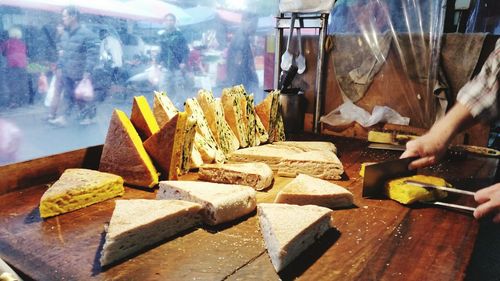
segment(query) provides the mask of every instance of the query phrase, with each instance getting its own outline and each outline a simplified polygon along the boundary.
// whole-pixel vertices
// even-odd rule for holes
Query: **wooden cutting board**
[[[38,209],[39,201],[49,182],[54,179],[67,167],[96,167],[100,149],[95,147],[0,168],[0,182],[7,193],[0,195],[0,256],[28,277],[39,280],[221,280],[273,280],[297,278],[308,280],[461,280],[464,276],[478,230],[478,224],[470,215],[443,209],[426,207],[408,207],[389,200],[369,200],[361,197],[362,178],[358,174],[361,163],[397,158],[398,153],[368,150],[365,142],[349,139],[335,138],[334,142],[338,148],[345,171],[344,179],[335,182],[353,192],[355,205],[350,209],[335,210],[332,215],[334,228],[278,275],[272,266],[264,246],[255,212],[234,222],[215,227],[203,227],[187,231],[106,270],[100,268],[99,259],[104,239],[104,226],[110,219],[114,206],[114,199],[45,220],[40,219]],[[469,186],[474,186],[471,178],[487,178],[493,176],[498,160],[481,158],[468,158],[455,162],[449,162],[422,172],[443,176],[454,184],[465,182]],[[257,202],[272,202],[280,188],[293,179],[276,176],[273,187],[257,194]],[[123,198],[155,198],[156,190],[141,190],[127,187]],[[466,198],[450,198],[451,202],[473,204]],[[197,179],[195,173],[181,179]]]

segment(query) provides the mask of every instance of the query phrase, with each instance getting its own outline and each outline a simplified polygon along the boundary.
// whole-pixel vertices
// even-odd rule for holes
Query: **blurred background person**
[[[164,18],[165,29],[161,32],[159,40],[160,50],[158,62],[162,67],[164,71],[160,82],[160,86],[159,90],[165,91],[173,98],[178,101],[185,100],[184,95],[192,93],[186,93],[186,86],[184,72],[189,54],[189,50],[187,42],[184,36],[176,26],[176,19],[175,15],[168,13]]]
[[[74,7],[67,7],[62,10],[62,22],[67,33],[62,38],[60,55],[57,65],[57,76],[61,77],[64,105],[59,111],[62,111],[61,115],[53,119],[49,120],[50,123],[58,125],[66,125],[66,117],[71,113],[75,104],[77,104],[79,109],[79,117],[81,125],[87,125],[95,122],[96,108],[93,101],[76,100],[74,94],[78,83],[85,79],[92,81],[91,76],[94,69],[98,62],[99,56],[99,40],[96,35],[87,28],[80,24],[80,12]]]
[[[121,80],[123,63],[123,48],[120,39],[110,33],[108,29],[101,29],[99,32],[99,37],[101,41],[100,48],[100,67],[96,69],[94,87],[96,94],[96,99],[99,101],[104,101],[107,96],[112,85],[120,84]]]
[[[16,26],[10,28],[8,32],[9,38],[0,44],[0,51],[6,58],[7,63],[4,76],[9,78],[4,80],[8,94],[8,106],[11,108],[17,107],[27,103],[29,100],[29,94],[28,75],[26,69],[28,62],[26,45],[22,39],[22,32],[20,28]]]
[[[0,165],[14,162],[16,159],[16,155],[19,148],[21,144],[22,137],[21,130],[13,123],[5,119],[0,118]]]
[[[9,97],[7,87],[5,83],[6,83],[6,71],[7,65],[6,58],[0,53],[0,109],[2,108],[6,108],[8,105]],[[0,44],[3,42],[8,39],[8,31],[2,30],[0,30]]]
[[[245,14],[242,19],[240,31],[235,34],[232,38],[227,53],[227,86],[231,86],[243,84],[248,93],[259,93],[259,83],[254,60],[254,56],[251,43],[255,34],[258,22],[258,17],[253,14]]]
[[[51,55],[48,59],[48,70],[46,74],[48,84],[48,88],[45,94],[44,105],[49,108],[49,112],[47,120],[50,120],[56,118],[56,116],[59,104],[62,97],[61,90],[61,77],[56,77],[57,67],[57,62],[62,54],[62,50],[61,43],[65,35],[64,26],[60,21],[54,25],[52,30],[50,27],[46,27],[48,33],[49,33],[49,43],[52,50]]]

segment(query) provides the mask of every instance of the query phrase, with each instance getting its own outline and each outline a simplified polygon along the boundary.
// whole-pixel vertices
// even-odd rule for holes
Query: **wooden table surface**
[[[45,220],[40,219],[38,208],[40,198],[47,187],[66,167],[96,167],[101,147],[99,146],[12,165],[0,167],[0,256],[27,277],[40,280],[273,280],[297,278],[303,280],[459,280],[464,278],[478,230],[478,224],[470,214],[428,206],[404,206],[390,200],[362,199],[362,178],[358,175],[361,162],[397,159],[398,153],[386,151],[368,150],[366,142],[351,139],[327,138],[336,144],[345,170],[344,179],[335,182],[353,192],[355,206],[349,209],[335,210],[332,215],[334,228],[278,275],[273,268],[264,246],[255,212],[235,222],[215,227],[202,227],[188,231],[110,268],[103,270],[98,263],[104,239],[104,226],[110,219],[114,206],[114,199]],[[494,176],[498,159],[470,157],[459,159],[450,159],[439,165],[418,173],[442,176],[457,187],[472,190],[490,183]],[[257,194],[257,202],[272,202],[277,192],[292,179],[276,177],[273,187]],[[155,198],[156,190],[150,191],[127,188],[124,198]],[[472,198],[450,197],[447,202],[474,205]],[[195,179],[197,175],[191,174],[182,179]]]

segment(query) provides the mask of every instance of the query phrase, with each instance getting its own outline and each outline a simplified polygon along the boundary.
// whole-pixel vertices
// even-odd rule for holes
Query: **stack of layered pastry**
[[[278,175],[286,177],[294,177],[300,174],[307,174],[319,178],[331,180],[338,180],[344,172],[342,164],[336,154],[336,148],[334,144],[329,142],[321,142],[309,141],[305,142],[293,141],[279,141],[257,147],[253,147],[237,150],[230,154],[228,158],[228,162],[262,162],[268,164]]]
[[[106,236],[100,258],[101,266],[108,266],[140,252],[146,248],[200,225],[217,225],[233,221],[252,213],[257,207],[261,232],[268,252],[276,271],[280,271],[316,241],[331,228],[331,209],[351,206],[353,202],[352,193],[337,185],[324,180],[301,174],[281,190],[273,203],[264,203],[256,204],[256,192],[252,187],[242,185],[213,183],[194,181],[161,181],[156,200],[137,199],[133,200],[118,200],[110,222],[106,229]]]
[[[297,177],[279,193],[274,203],[260,204],[257,208],[264,240],[274,266],[279,271],[330,228],[330,209],[352,205],[352,194],[346,190],[322,179],[339,179],[344,170],[336,154],[336,146],[329,142],[309,142],[285,141],[283,121],[280,113],[279,92],[271,92],[259,105],[254,105],[253,95],[247,94],[241,85],[224,90],[220,98],[214,98],[211,92],[200,90],[196,98],[187,98],[183,112],[179,111],[165,93],[155,93],[152,109],[144,96],[134,97],[130,119],[123,111],[117,110],[113,112],[100,161],[99,171],[83,170],[67,170],[60,179],[44,195],[40,203],[40,215],[45,218],[74,210],[124,194],[123,184],[152,188],[160,184],[156,200],[135,199],[127,200],[116,200],[116,206],[106,232],[106,239],[101,256],[101,265],[107,266],[188,229],[203,224],[215,225],[232,221],[253,212],[257,207],[255,196],[257,190],[269,188],[273,181],[273,170],[282,176]],[[215,182],[177,181],[178,177],[194,168],[199,169],[199,180]],[[291,217],[303,223],[290,226]]]
[[[280,191],[275,199],[275,203],[266,203],[256,204],[256,191],[250,186],[234,184],[227,184],[193,181],[161,181],[156,199],[139,199],[117,200],[113,214],[106,228],[105,242],[102,249],[100,260],[101,266],[109,266],[141,252],[145,249],[202,224],[215,225],[230,222],[252,213],[257,206],[262,235],[272,263],[277,271],[281,270],[331,228],[331,208],[346,207],[352,205],[352,194],[343,188],[327,181],[301,174]],[[42,196],[40,204],[40,214],[44,218],[76,210],[123,194],[123,180],[118,176],[102,172],[84,169],[68,169]]]
[[[174,180],[191,169],[196,169],[204,164],[223,163],[232,153],[240,148],[253,147],[285,139],[283,122],[279,108],[279,91],[272,92],[259,104],[255,107],[253,95],[247,93],[242,85],[223,90],[221,98],[215,98],[211,92],[203,90],[199,91],[196,98],[188,98],[185,102],[185,112],[179,111],[165,93],[155,92],[152,110],[144,96],[134,97],[130,120],[121,110],[115,110],[111,119],[102,154],[99,170],[120,175],[130,185],[152,187],[158,183],[158,173],[162,179]]]

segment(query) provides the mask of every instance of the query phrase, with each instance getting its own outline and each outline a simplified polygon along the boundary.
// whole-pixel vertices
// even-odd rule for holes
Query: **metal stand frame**
[[[319,30],[317,63],[316,72],[315,95],[315,109],[313,117],[314,122],[313,125],[313,133],[320,133],[319,121],[322,113],[324,98],[324,66],[325,57],[324,44],[326,36],[326,30],[329,14],[325,13],[316,13],[312,14],[302,13],[296,13],[296,20],[305,22],[303,28],[318,28]],[[276,23],[275,52],[274,81],[274,88],[277,89],[279,88],[281,70],[280,67],[282,51],[281,53],[283,39],[284,29],[290,29],[291,12],[286,14],[280,13],[277,17]]]

